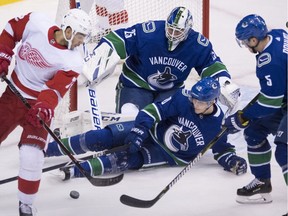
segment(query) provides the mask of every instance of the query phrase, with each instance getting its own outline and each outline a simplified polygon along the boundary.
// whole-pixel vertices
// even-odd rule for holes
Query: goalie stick
[[[192,161],[190,161],[180,173],[153,199],[149,200],[144,200],[136,198],[123,194],[120,198],[121,203],[132,207],[145,208],[150,208],[168,192],[170,188],[172,188],[174,184],[176,184],[179,179],[197,163],[204,154],[207,151],[226,133],[227,129],[227,127],[222,127],[222,130],[200,151]],[[258,98],[257,94],[243,109],[244,110],[248,107],[256,102]]]
[[[95,154],[80,158],[78,159],[81,161],[83,161],[88,160],[93,158],[98,157],[105,155],[111,154],[116,152],[126,150],[128,147],[128,145],[124,145],[122,146],[116,147],[111,149],[98,152],[95,153]],[[71,162],[62,163],[50,166],[42,169],[42,173],[48,172],[53,170],[58,169],[65,166]],[[14,177],[7,178],[2,180],[0,180],[0,185],[14,181],[18,179],[18,176],[14,176]],[[104,184],[103,186],[105,186]]]
[[[119,182],[123,179],[123,174],[121,174],[115,177],[109,178],[96,178],[92,176],[83,169],[79,162],[69,151],[62,142],[57,136],[49,127],[49,126],[39,118],[44,128],[58,144],[61,148],[71,160],[77,167],[80,171],[87,179],[92,185],[97,186],[106,186],[113,185]],[[31,106],[26,99],[21,94],[12,83],[8,80],[6,76],[2,76],[2,78],[7,84],[13,92],[22,102],[28,109],[31,109]]]

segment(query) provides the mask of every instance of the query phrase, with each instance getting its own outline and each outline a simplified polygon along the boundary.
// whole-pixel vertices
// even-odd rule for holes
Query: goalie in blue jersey
[[[271,169],[270,164],[272,152],[271,146],[267,138],[270,133],[276,136],[274,142],[276,145],[275,156],[276,160],[281,168],[287,186],[288,181],[287,148],[287,85],[288,35],[286,31],[282,29],[273,29],[269,32],[263,18],[258,15],[252,14],[245,17],[238,23],[235,34],[240,46],[248,48],[250,52],[256,54],[256,75],[259,80],[260,90],[257,102],[248,108],[243,112],[239,111],[225,120],[225,124],[231,133],[235,133],[245,128],[244,135],[247,145],[248,157],[252,173],[255,177],[249,184],[237,190],[237,201],[241,203],[268,203],[272,202],[272,198],[270,194],[272,190],[271,181]],[[249,121],[248,125],[242,123]]]
[[[160,102],[151,103],[139,112],[135,121],[112,124],[100,130],[92,130],[85,133],[61,140],[72,154],[80,154],[90,151],[100,151],[127,144],[128,148],[126,150],[98,157],[82,162],[81,165],[87,172],[93,175],[98,175],[122,172],[129,169],[137,169],[150,166],[161,165],[179,166],[188,164],[221,130],[221,125],[224,114],[216,102],[220,94],[220,86],[218,81],[211,77],[206,77],[196,83],[191,90],[180,89],[172,96]],[[247,169],[246,160],[236,155],[234,146],[226,142],[228,137],[224,135],[212,148],[215,160],[226,170],[238,175],[246,173]],[[63,179],[66,180],[72,177],[84,177],[76,166],[68,166],[61,169],[65,175]],[[46,153],[46,157],[65,155],[56,142],[52,142],[48,146]]]
[[[230,108],[236,105],[240,94],[240,90],[238,86],[231,82],[231,78],[226,67],[214,51],[211,42],[200,33],[192,29],[193,25],[193,18],[191,13],[186,7],[175,7],[171,12],[166,20],[154,20],[136,24],[130,27],[116,30],[103,37],[95,49],[93,57],[91,61],[95,67],[88,67],[92,72],[88,73],[92,82],[94,77],[94,68],[97,68],[97,63],[107,61],[99,61],[98,57],[103,60],[103,53],[108,53],[111,48],[118,56],[119,58],[109,58],[116,65],[119,59],[125,60],[116,89],[116,113],[136,113],[150,103],[160,101],[174,94],[180,88],[184,88],[184,83],[193,68],[201,78],[210,76],[218,79],[221,87],[221,94],[219,98],[220,102]],[[109,70],[109,74],[113,73]]]

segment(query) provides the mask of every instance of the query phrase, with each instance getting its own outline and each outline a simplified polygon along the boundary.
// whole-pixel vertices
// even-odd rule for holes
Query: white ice
[[[123,193],[142,199],[153,199],[183,168],[162,168],[143,171],[137,171],[126,173],[122,182],[114,186],[106,187],[94,187],[85,179],[76,179],[65,182],[60,181],[52,172],[48,172],[43,175],[39,192],[35,204],[39,216],[80,216],[113,216],[117,215],[122,216],[173,216],[177,215],[192,216],[280,216],[287,212],[287,189],[280,169],[273,155],[271,166],[272,171],[273,199],[272,204],[243,205],[235,202],[236,189],[249,183],[253,178],[249,170],[247,174],[238,177],[223,171],[212,158],[212,154],[208,151],[194,167],[187,173],[152,207],[148,209],[141,209],[129,207],[120,203],[119,198]],[[255,75],[255,58],[248,50],[239,48],[234,39],[234,30],[238,21],[247,14],[256,13],[262,16],[266,21],[269,28],[286,28],[287,16],[287,0],[243,0],[239,1],[223,0],[211,1],[210,30],[210,38],[217,53],[227,66],[231,73],[235,82],[242,87],[243,95],[242,108],[258,91],[258,81]],[[48,13],[51,17],[55,17],[58,0],[24,0],[17,3],[1,6],[0,11],[1,17],[0,24],[1,30],[10,18],[35,10]],[[1,144],[0,153],[0,180],[17,175],[18,169],[18,152],[17,145],[21,131],[19,127]],[[18,216],[17,182],[0,185],[0,216]],[[114,87],[118,77],[117,73],[111,78],[100,85],[97,90],[101,109],[107,111],[114,111]],[[235,145],[239,154],[246,158],[246,147],[241,133],[230,137],[231,142]],[[45,167],[59,162],[69,161],[67,157],[46,159]],[[69,197],[70,190],[76,190],[80,192],[80,198],[76,200]],[[273,137],[269,137],[274,153]],[[0,90],[3,91],[5,84],[1,83]],[[85,109],[85,99],[80,105]]]

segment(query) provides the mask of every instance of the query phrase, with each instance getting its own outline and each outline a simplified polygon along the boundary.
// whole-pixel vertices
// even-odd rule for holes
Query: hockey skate
[[[59,175],[62,180],[65,181],[66,181],[74,177],[74,167],[72,166],[67,166],[63,167],[59,169],[60,173],[60,175]]]
[[[272,190],[270,179],[259,179],[255,178],[255,179],[245,186],[244,187],[237,190],[237,196],[236,200],[238,203],[245,204],[253,204],[270,203],[272,202],[272,198],[270,194]]]
[[[31,205],[28,205],[23,203],[19,201],[19,215],[22,216],[33,216],[33,210]]]

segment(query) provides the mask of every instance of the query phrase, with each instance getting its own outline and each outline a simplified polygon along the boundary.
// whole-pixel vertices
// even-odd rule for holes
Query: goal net
[[[193,20],[193,29],[200,32],[208,38],[209,36],[209,0],[59,0],[58,5],[56,19],[56,23],[60,26],[64,14],[70,9],[78,7],[87,12],[91,18],[92,22],[92,33],[91,39],[88,45],[88,49],[94,48],[102,37],[107,34],[112,30],[133,25],[134,24],[150,20],[165,20],[172,9],[179,6],[183,6],[187,8],[192,12]],[[77,88],[74,88],[74,90],[69,92],[62,101],[55,111],[56,124],[60,124],[63,123],[62,118],[64,114],[72,110],[77,110]]]
[[[209,0],[75,0],[59,0],[56,18],[56,22],[60,24],[63,16],[69,9],[77,7],[78,4],[81,9],[89,13],[91,18],[93,27],[92,34],[96,40],[95,42],[112,30],[123,27],[127,27],[140,22],[151,20],[166,19],[169,13],[174,8],[180,6],[186,7],[192,12],[194,24],[193,28],[197,31],[201,32],[204,36],[209,37]]]

